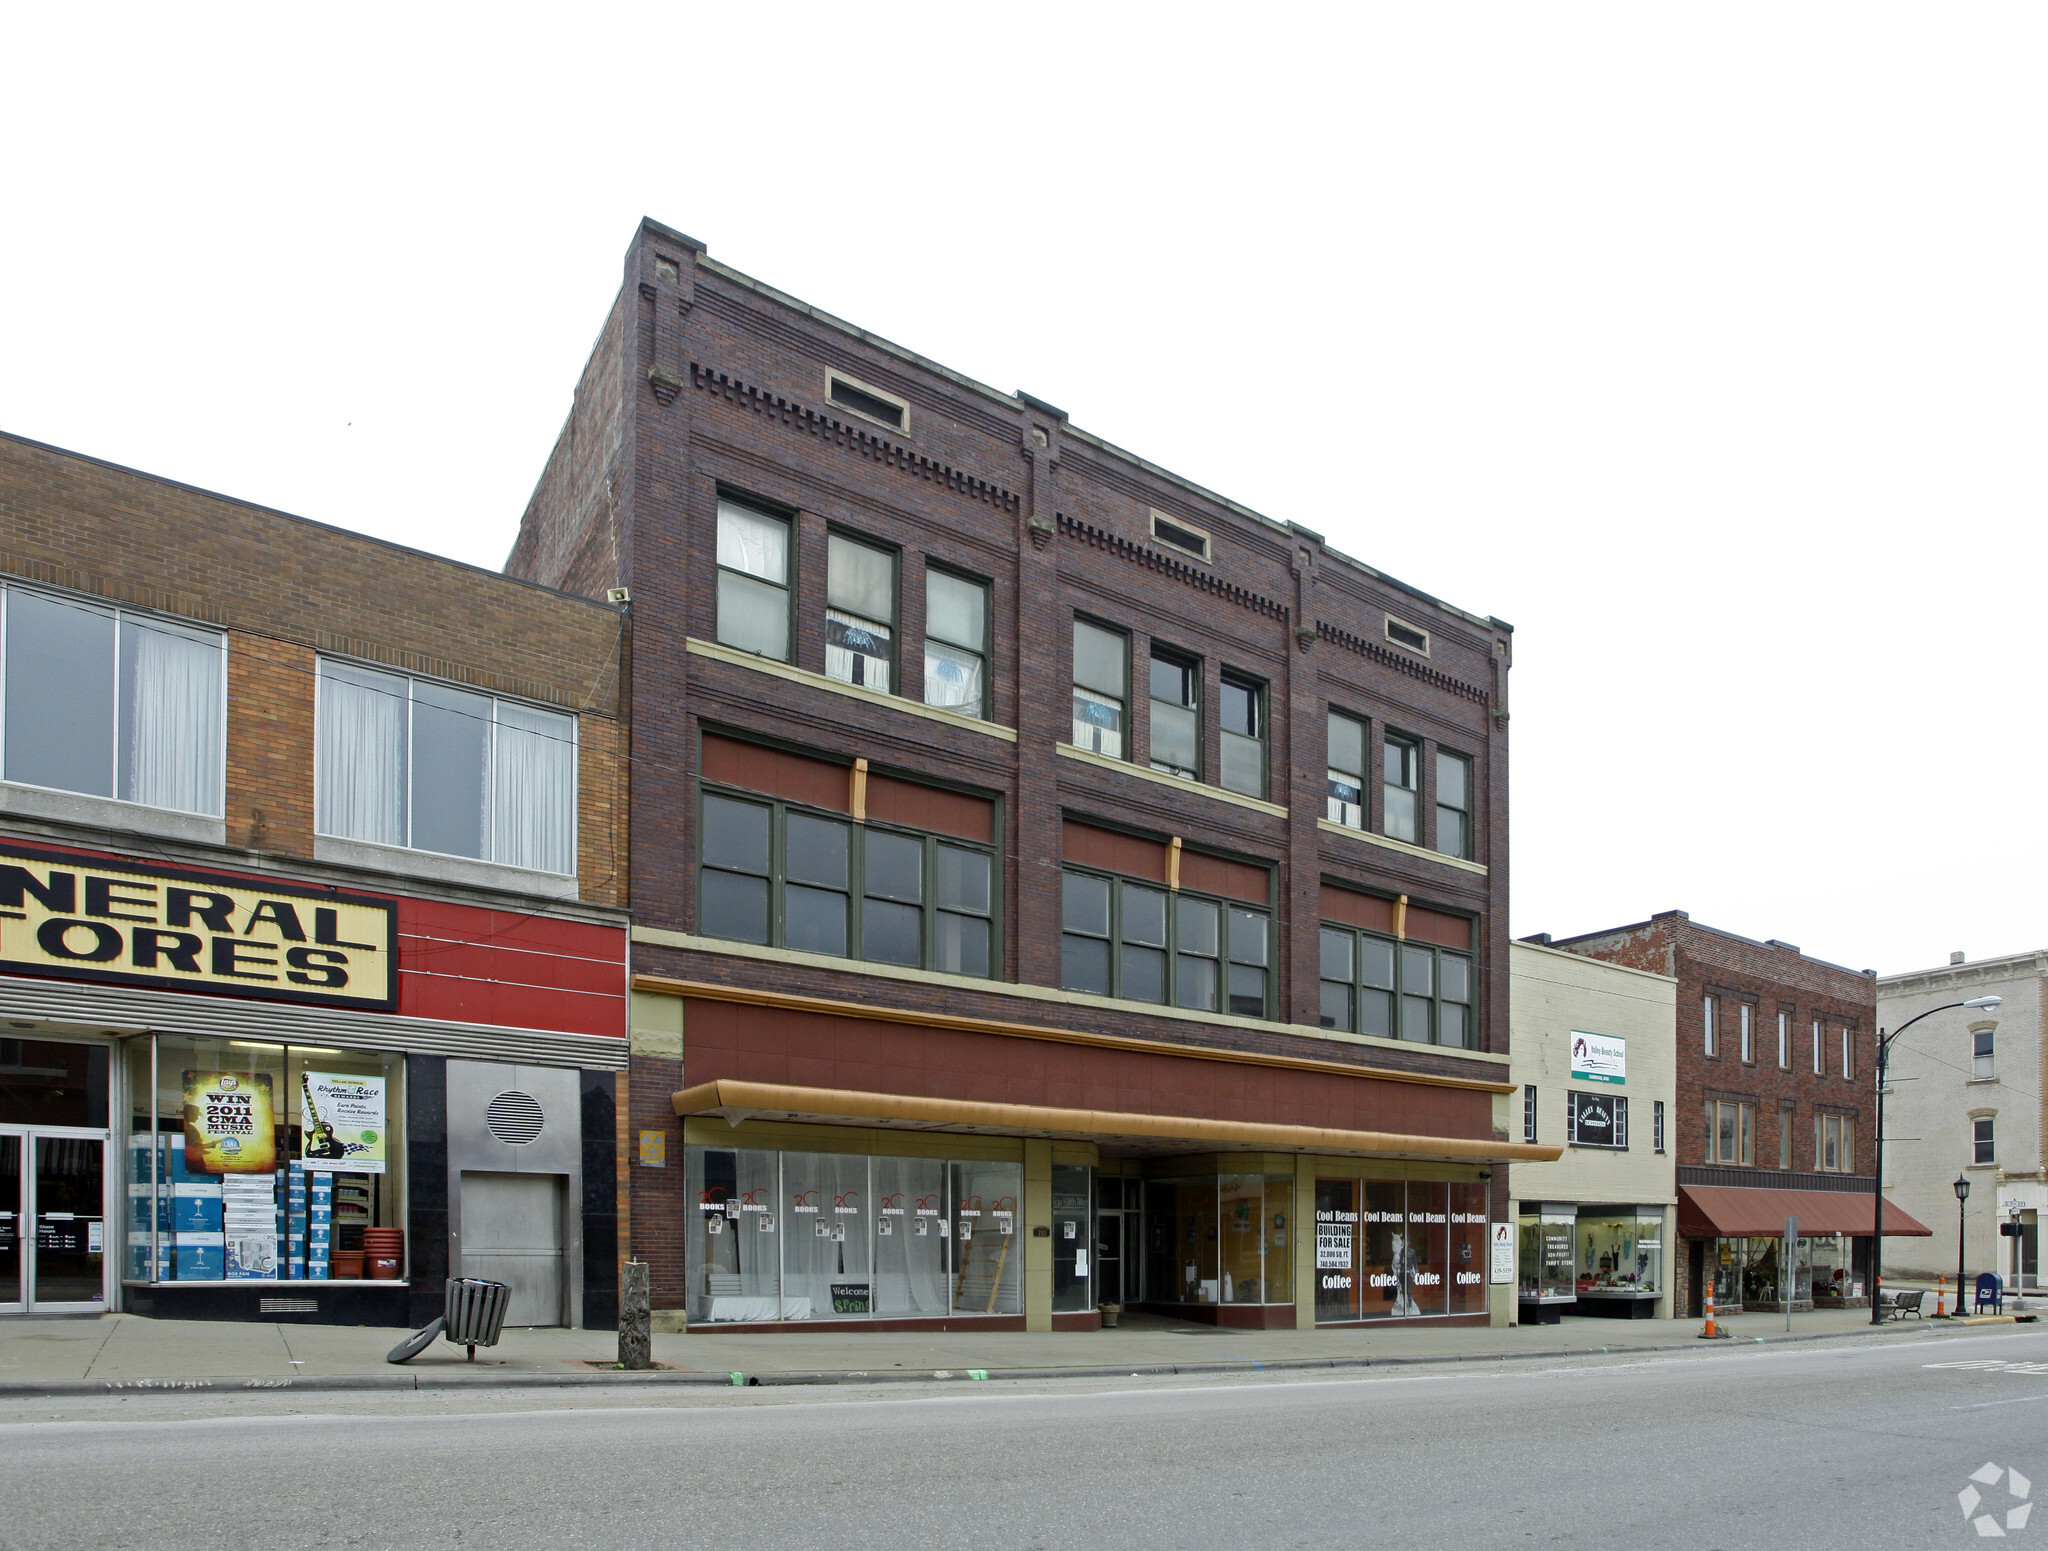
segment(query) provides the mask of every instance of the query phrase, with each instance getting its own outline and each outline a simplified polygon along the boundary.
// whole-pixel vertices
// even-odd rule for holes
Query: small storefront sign
[[[1626,1077],[1625,1038],[1574,1030],[1571,1034],[1571,1052],[1570,1075],[1572,1080],[1618,1084],[1624,1084]]]
[[[1490,1226],[1490,1266],[1489,1279],[1492,1284],[1512,1284],[1515,1279],[1515,1256],[1514,1225],[1508,1222],[1495,1222]]]

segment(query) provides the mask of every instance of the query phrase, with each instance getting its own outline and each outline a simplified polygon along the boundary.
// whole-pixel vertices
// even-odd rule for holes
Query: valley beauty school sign
[[[396,1009],[396,913],[393,901],[327,889],[9,845],[0,848],[0,972],[171,989],[228,992],[247,997],[388,1011]]]
[[[1570,1073],[1572,1080],[1625,1085],[1626,1071],[1625,1039],[1575,1030],[1570,1033],[1571,1047]]]

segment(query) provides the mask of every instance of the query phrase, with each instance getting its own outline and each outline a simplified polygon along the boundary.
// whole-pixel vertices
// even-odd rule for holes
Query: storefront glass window
[[[1320,1322],[1351,1321],[1361,1317],[1363,1281],[1359,1265],[1358,1181],[1339,1179],[1318,1179],[1316,1183],[1316,1319]]]
[[[687,1227],[690,1276],[687,1317],[700,1323],[783,1318],[779,1289],[780,1242],[778,1154],[760,1150],[691,1148],[688,1153],[688,1188],[697,1208]]]
[[[964,1161],[951,1164],[955,1218],[954,1233],[953,1296],[956,1313],[1015,1314],[1021,1312],[1022,1256],[1018,1214],[1022,1193],[1021,1163]]]
[[[363,1228],[405,1226],[404,1058],[399,1054],[166,1034],[129,1041],[125,1054],[132,1102],[126,1142],[125,1274],[129,1279],[166,1281],[402,1279],[406,1268],[394,1262],[365,1263]]]
[[[1599,1207],[1579,1209],[1576,1228],[1575,1292],[1580,1298],[1626,1298],[1658,1292],[1661,1263],[1661,1214],[1644,1220],[1634,1207]]]
[[[1173,1301],[1210,1304],[1222,1301],[1217,1214],[1217,1180],[1213,1177],[1149,1182],[1147,1190],[1147,1211],[1158,1218],[1162,1231],[1151,1242],[1158,1244],[1149,1273],[1148,1296]]]
[[[1364,1183],[1360,1230],[1365,1291],[1362,1303],[1362,1318],[1397,1317],[1414,1311],[1404,1293],[1405,1272],[1410,1270],[1406,1255],[1405,1186],[1400,1182],[1370,1181]]]
[[[784,1319],[815,1319],[871,1315],[873,1307],[868,1204],[868,1159],[860,1155],[783,1153],[781,1209],[787,1219],[782,1232],[782,1296],[789,1309]]]
[[[1411,1181],[1407,1185],[1408,1244],[1412,1260],[1410,1294],[1416,1315],[1447,1313],[1450,1282],[1447,1187],[1444,1183]]]
[[[1473,1314],[1486,1312],[1488,1192],[1485,1183],[1461,1182],[1448,1185],[1448,1312],[1452,1314]]]
[[[1531,1301],[1570,1301],[1574,1296],[1574,1238],[1577,1220],[1575,1208],[1524,1212],[1520,1225],[1519,1298]]]
[[[1830,1236],[1811,1239],[1811,1278],[1812,1296],[1816,1304],[1838,1305],[1864,1296],[1862,1276],[1856,1265],[1853,1253],[1854,1240],[1847,1236]]]
[[[1092,1232],[1091,1190],[1093,1171],[1088,1165],[1053,1165],[1051,1170],[1053,1275],[1053,1307],[1056,1312],[1086,1311],[1097,1303],[1095,1267],[1091,1263]],[[1098,1299],[1114,1298],[1114,1290],[1103,1290]]]
[[[110,1052],[106,1045],[0,1038],[0,1123],[51,1126],[103,1127],[108,1124]]]
[[[950,1311],[947,1253],[950,1240],[940,1236],[946,1220],[946,1165],[942,1160],[878,1157],[873,1160],[875,1199],[875,1313],[880,1316],[913,1317],[942,1315]]]

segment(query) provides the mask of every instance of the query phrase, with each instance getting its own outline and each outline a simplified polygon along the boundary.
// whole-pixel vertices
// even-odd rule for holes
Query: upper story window
[[[1781,1009],[1777,1015],[1777,1063],[1780,1068],[1789,1070],[1791,1057],[1790,1014]]]
[[[902,431],[908,429],[908,403],[903,400],[835,373],[828,373],[828,395],[832,403],[895,430]]]
[[[1211,559],[1210,535],[1199,529],[1154,509],[1150,511],[1151,530],[1155,539],[1205,560]]]
[[[1575,1090],[1568,1090],[1567,1141],[1571,1146],[1627,1150],[1627,1099],[1623,1096]]]
[[[1973,1120],[1973,1162],[1977,1164],[1990,1164],[1996,1162],[1995,1139],[1995,1120],[1989,1117],[1981,1117]]]
[[[1739,1004],[1739,1040],[1741,1061],[1747,1065],[1755,1062],[1754,1034],[1754,1007],[1747,1002]]]
[[[1665,1106],[1663,1100],[1655,1100],[1653,1104],[1653,1151],[1662,1154],[1665,1150]]]
[[[1327,794],[1327,816],[1330,821],[1359,829],[1365,826],[1364,780],[1366,740],[1365,723],[1351,716],[1333,711],[1328,714]]]
[[[790,524],[786,519],[720,499],[717,514],[717,639],[720,643],[784,662],[790,659]]]
[[[1320,935],[1321,1027],[1463,1048],[1471,1045],[1473,1028],[1473,975],[1471,957],[1413,940],[1398,940],[1353,927],[1324,923]]]
[[[428,680],[322,659],[319,665],[316,776],[317,828],[322,835],[478,859],[560,875],[576,872],[576,717]]]
[[[1419,840],[1418,809],[1418,779],[1419,749],[1414,740],[1388,733],[1383,744],[1383,828],[1389,837],[1414,843]]]
[[[1128,641],[1125,635],[1077,618],[1073,630],[1073,746],[1120,759],[1124,757],[1128,686]]]
[[[1852,1118],[1833,1114],[1822,1114],[1815,1117],[1816,1158],[1815,1166],[1820,1172],[1854,1172],[1854,1122]]]
[[[1221,758],[1220,785],[1227,790],[1262,799],[1266,794],[1267,758],[1266,752],[1267,726],[1265,685],[1226,671],[1221,683]]]
[[[1709,1057],[1717,1056],[1718,1036],[1718,1011],[1717,998],[1711,995],[1703,996],[1702,1012],[1703,1016],[1703,1054]]]
[[[827,677],[887,693],[891,691],[896,613],[895,557],[890,553],[834,532],[828,538],[828,559],[825,662]]]
[[[1471,760],[1463,756],[1439,750],[1436,759],[1436,787],[1437,851],[1460,858],[1471,858],[1473,851]]]
[[[1523,1092],[1523,1142],[1532,1144],[1538,1142],[1538,1088],[1533,1085],[1525,1085]]]
[[[1192,780],[1200,780],[1200,668],[1196,661],[1154,646],[1150,664],[1150,750],[1151,768]]]
[[[1748,1103],[1709,1101],[1705,1105],[1707,1140],[1706,1161],[1711,1163],[1754,1165],[1755,1106]]]
[[[0,664],[4,666],[4,721],[0,721],[0,769],[8,781],[209,816],[224,812],[225,641],[221,633],[115,608],[67,600],[25,588],[6,587],[0,593],[5,618]]]
[[[925,703],[978,718],[989,717],[988,688],[989,586],[935,569],[926,570],[925,673]]]
[[[1268,1014],[1271,953],[1271,914],[1231,901],[1069,867],[1063,873],[1062,987],[1068,990],[1159,1003],[1188,1008],[1262,1019]]]
[[[1840,1055],[1841,1075],[1846,1079],[1854,1079],[1854,1029],[1844,1025],[1840,1030]]]
[[[731,795],[705,790],[700,828],[699,931],[706,936],[978,977],[994,973],[994,849],[928,834],[881,826],[775,799]]]
[[[1973,1077],[1980,1080],[1995,1078],[1995,1029],[1979,1029],[1973,1034]]]

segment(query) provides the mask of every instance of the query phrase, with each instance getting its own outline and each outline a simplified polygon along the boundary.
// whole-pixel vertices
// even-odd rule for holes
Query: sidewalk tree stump
[[[626,1370],[646,1370],[652,1367],[651,1348],[650,1282],[648,1263],[627,1260],[621,1268],[617,1366]]]

